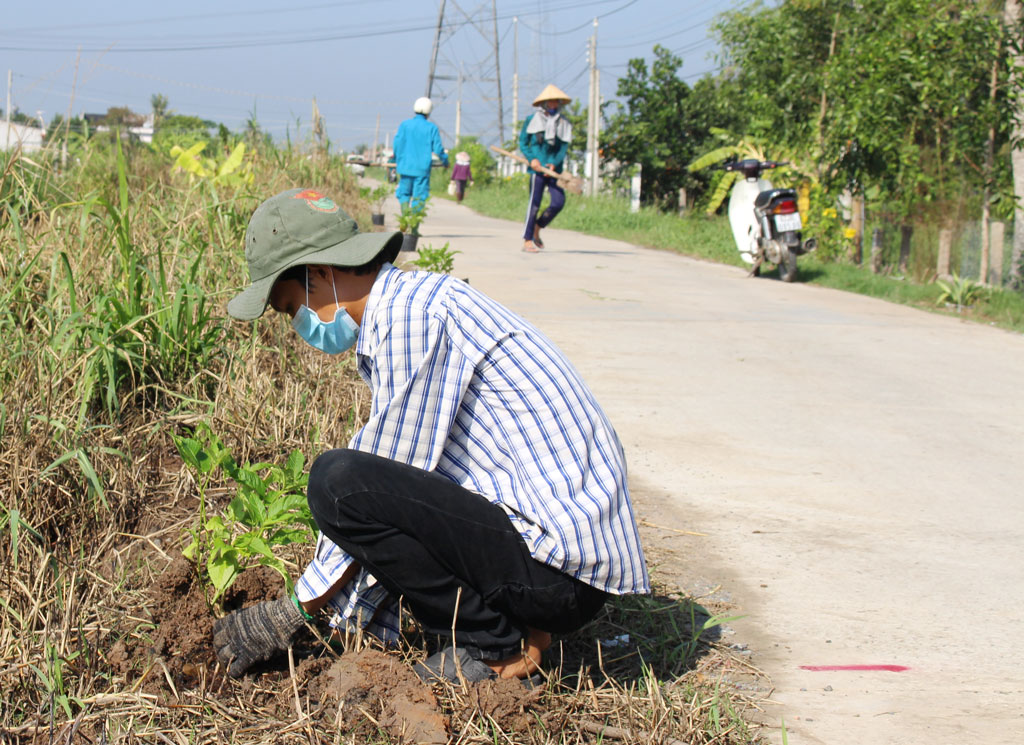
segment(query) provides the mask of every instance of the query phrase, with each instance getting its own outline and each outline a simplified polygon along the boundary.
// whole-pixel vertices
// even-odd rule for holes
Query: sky
[[[103,113],[112,106],[126,106],[138,113],[150,113],[152,94],[165,95],[172,113],[195,115],[240,131],[251,117],[277,139],[309,137],[314,96],[334,151],[389,141],[400,122],[411,115],[414,100],[425,94],[442,0],[342,0],[334,2],[297,1],[293,7],[259,0],[210,2],[179,0],[173,4],[107,0],[99,4],[53,0],[47,3],[5,3],[0,18],[0,75],[10,71],[12,109],[50,121],[55,114]],[[585,105],[588,99],[588,39],[596,33],[602,99],[610,101],[631,57],[653,58],[653,45],[661,44],[685,60],[679,76],[691,83],[719,67],[711,25],[719,13],[745,4],[739,0],[446,0],[431,99],[446,148],[452,145],[461,90],[461,132],[489,144],[498,142],[499,126],[494,40],[497,35],[505,139],[512,137],[514,79],[519,73],[518,119],[530,113],[530,101],[551,82]]]

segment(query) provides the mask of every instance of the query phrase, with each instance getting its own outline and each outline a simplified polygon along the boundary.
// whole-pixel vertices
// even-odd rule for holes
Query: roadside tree
[[[636,162],[642,166],[643,179],[642,202],[672,208],[677,205],[679,188],[686,189],[691,195],[703,193],[708,183],[707,175],[691,173],[687,167],[706,147],[712,136],[712,128],[742,128],[743,111],[735,102],[736,93],[731,81],[706,77],[692,88],[678,76],[683,60],[662,46],[656,46],[650,68],[644,59],[630,59],[626,76],[618,80],[618,111],[610,117],[607,128],[601,137],[603,160],[617,162],[621,170],[630,169]]]

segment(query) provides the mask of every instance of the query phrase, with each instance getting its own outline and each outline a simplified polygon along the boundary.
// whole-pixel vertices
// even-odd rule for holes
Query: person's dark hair
[[[305,265],[300,265],[296,266],[293,266],[281,273],[275,281],[276,283],[288,280],[295,280],[301,284],[305,284]]]
[[[384,252],[380,251],[374,258],[360,266],[354,267],[338,267],[345,271],[349,271],[355,275],[360,276],[371,274],[376,274],[385,263]]]
[[[362,265],[354,267],[338,266],[339,269],[353,274],[357,276],[363,276],[369,274],[376,274],[383,265],[384,261],[383,251],[375,257]],[[275,283],[287,280],[295,280],[301,284],[305,284],[305,269],[306,265],[298,265],[289,268],[280,274]]]

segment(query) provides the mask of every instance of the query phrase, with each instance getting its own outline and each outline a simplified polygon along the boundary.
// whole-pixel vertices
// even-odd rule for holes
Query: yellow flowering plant
[[[833,261],[844,256],[848,250],[849,238],[846,234],[849,228],[845,227],[837,206],[837,199],[826,191],[819,183],[811,183],[808,190],[808,207],[804,216],[804,234],[816,237],[818,241],[817,256],[824,261]]]

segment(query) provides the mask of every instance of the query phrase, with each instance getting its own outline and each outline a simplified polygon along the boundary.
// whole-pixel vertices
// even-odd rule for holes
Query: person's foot
[[[514,655],[503,660],[483,660],[485,664],[501,678],[528,678],[540,669],[542,653],[550,647],[552,642],[550,633],[534,629],[530,629],[521,654]]]
[[[526,241],[523,246],[522,251],[530,253],[538,253],[540,250],[533,241]]]
[[[535,246],[539,249],[544,249],[544,244],[540,237],[540,227],[535,224],[534,231],[533,242]]]

